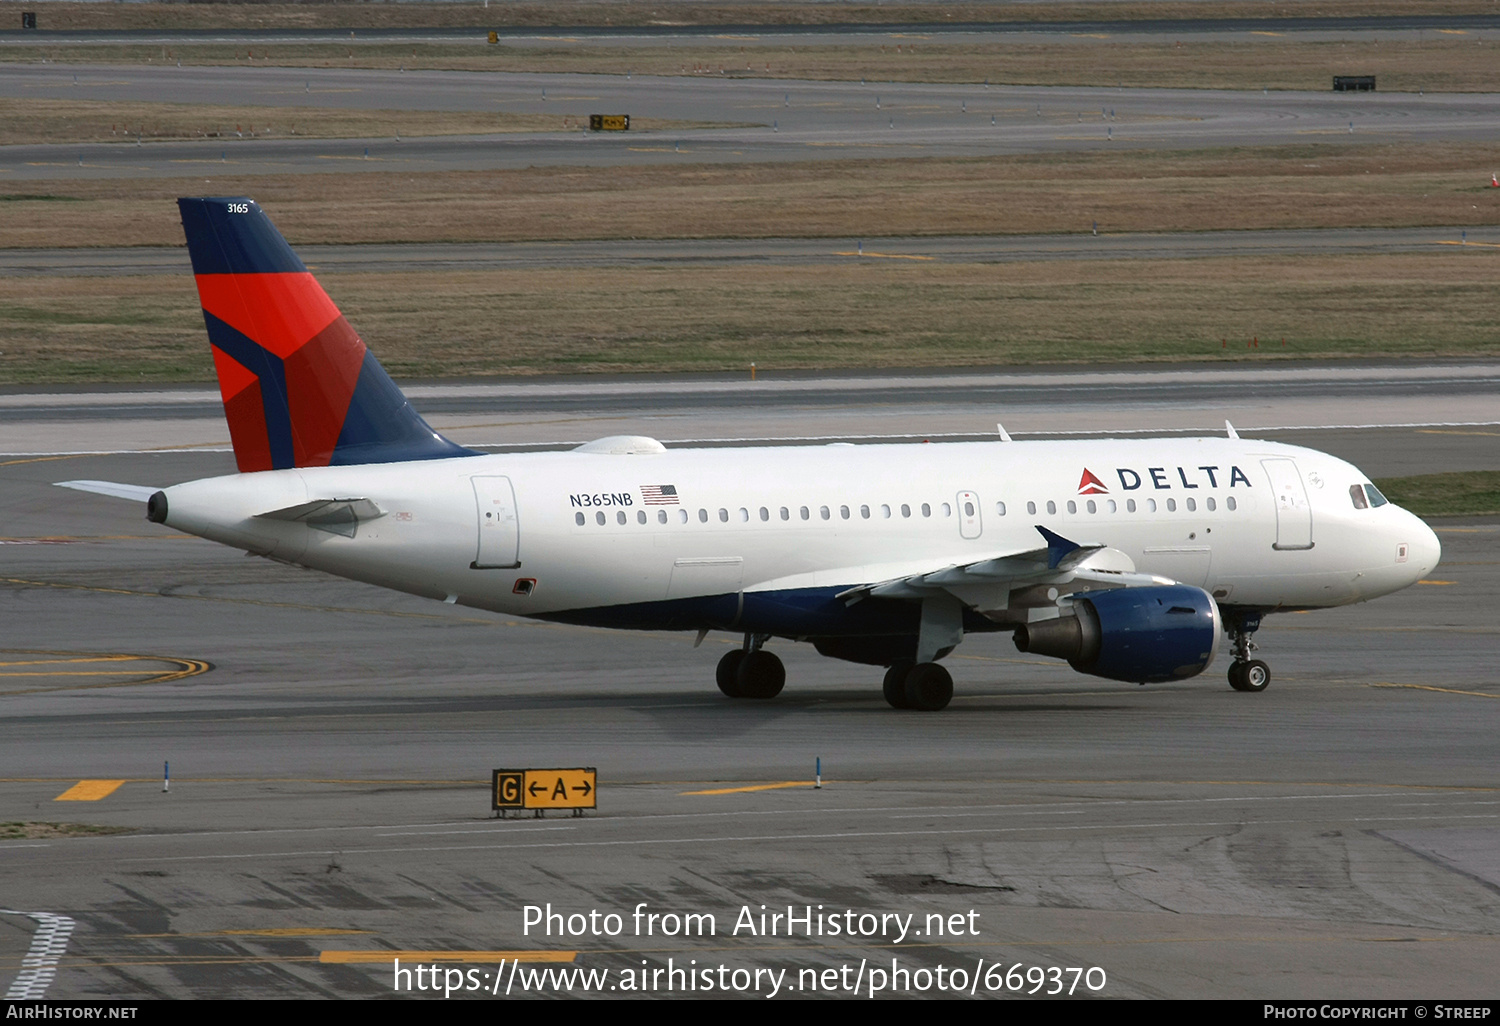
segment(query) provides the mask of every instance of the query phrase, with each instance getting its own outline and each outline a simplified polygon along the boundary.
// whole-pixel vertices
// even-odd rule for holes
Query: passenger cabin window
[[[743,507],[738,509],[739,521],[745,523],[749,521],[749,514],[748,509]]]
[[[790,518],[790,510],[786,507],[781,507],[779,511],[780,519],[787,522]]]
[[[842,519],[847,520],[850,518],[850,508],[846,505],[840,505],[840,515]]]
[[[596,512],[596,523],[601,526],[606,523],[606,519],[605,514],[601,511]]]
[[[1086,500],[1086,509],[1091,514],[1097,513],[1097,505],[1095,500]]]
[[[1208,511],[1214,511],[1216,508],[1216,500],[1212,497],[1208,497],[1206,500],[1206,507]]]
[[[764,507],[759,507],[759,519],[764,522],[769,521],[770,515],[768,508]]]
[[[647,516],[646,511],[642,510],[637,512],[637,519],[639,524],[647,524]]]
[[[1006,504],[1003,502],[996,502],[996,511],[998,515],[1002,517],[1006,515]]]
[[[831,513],[828,506],[821,506],[819,510],[820,518],[826,521],[830,519]]]
[[[891,507],[887,504],[882,504],[880,508],[883,518],[887,519],[891,518],[892,514]]]
[[[575,524],[582,527],[585,523],[585,515],[581,512],[575,513]]]
[[[1176,512],[1176,502],[1174,498],[1168,498],[1166,501],[1166,507],[1168,512]]]
[[[1368,497],[1371,507],[1379,507],[1388,503],[1388,499],[1372,484],[1365,484],[1364,489]]]
[[[1050,515],[1056,515],[1057,509],[1055,501],[1048,500],[1046,504],[1047,513]]]
[[[810,511],[808,507],[802,506],[799,510],[800,519],[806,521],[810,519]]]
[[[727,523],[729,519],[729,514],[727,508],[720,508],[718,511],[718,517],[721,522]]]
[[[930,504],[924,503],[920,506],[922,517],[931,517],[931,509]]]
[[[1107,509],[1109,513],[1117,513],[1118,508],[1115,500],[1111,499],[1106,501]]]
[[[617,522],[619,525],[623,525],[627,523],[627,517],[624,511],[619,511],[617,514]]]
[[[966,517],[970,517],[974,516],[975,510],[974,504],[970,501],[964,501],[964,514]]]
[[[1226,497],[1226,505],[1228,510],[1233,511],[1237,509],[1237,504],[1236,499],[1232,496]]]
[[[941,503],[942,513],[944,517],[950,517],[952,514],[952,507],[947,502]]]
[[[707,523],[709,518],[708,512],[706,509],[700,508],[698,514],[700,522]]]
[[[862,519],[869,519],[871,515],[870,508],[868,505],[860,505],[860,512]]]
[[[911,515],[911,509],[909,504],[901,504],[900,511],[903,518],[909,518]]]
[[[658,510],[657,517],[659,524],[666,524],[668,521],[668,515],[666,510]],[[684,514],[684,520],[685,518],[685,512]]]
[[[1196,501],[1193,497],[1186,498],[1186,507],[1189,512],[1196,512]]]
[[[685,509],[679,509],[678,514],[680,523],[684,524],[688,523],[689,517],[688,511]]]
[[[1132,499],[1128,499],[1126,502],[1126,508],[1127,512],[1134,513],[1137,511],[1137,507],[1136,500]]]
[[[1148,512],[1157,513],[1157,504],[1155,498],[1149,498],[1146,500]]]
[[[1077,514],[1077,506],[1076,502],[1072,500],[1068,500],[1066,504],[1067,512],[1070,514]]]

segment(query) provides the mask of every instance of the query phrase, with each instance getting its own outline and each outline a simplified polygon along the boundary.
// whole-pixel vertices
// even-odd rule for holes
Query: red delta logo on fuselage
[[[1077,494],[1083,495],[1096,494],[1108,494],[1108,489],[1100,479],[1085,467],[1081,477]]]

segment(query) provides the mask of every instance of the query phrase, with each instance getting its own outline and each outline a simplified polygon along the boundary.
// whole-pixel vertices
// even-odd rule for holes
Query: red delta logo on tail
[[[1108,489],[1100,479],[1085,467],[1080,481],[1077,494],[1083,495],[1094,494],[1108,494]]]
[[[243,472],[343,464],[373,463],[476,455],[438,435],[413,409],[299,258],[254,201],[244,198],[185,198],[178,201],[238,468]]]

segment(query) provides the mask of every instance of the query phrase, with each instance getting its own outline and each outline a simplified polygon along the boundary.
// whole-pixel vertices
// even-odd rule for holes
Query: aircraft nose
[[[1430,573],[1438,564],[1441,558],[1441,542],[1435,533],[1423,520],[1409,513],[1414,523],[1414,536],[1410,542],[1412,551],[1409,560],[1420,575]]]

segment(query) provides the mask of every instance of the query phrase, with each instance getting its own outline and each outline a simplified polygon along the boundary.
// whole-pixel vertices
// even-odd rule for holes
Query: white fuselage
[[[402,591],[508,614],[552,615],[718,595],[850,587],[1037,548],[1040,525],[1081,544],[1100,543],[1127,555],[1137,569],[1207,589],[1221,604],[1269,610],[1334,606],[1373,598],[1411,585],[1437,565],[1441,547],[1430,528],[1395,504],[1358,509],[1349,490],[1369,480],[1349,463],[1310,449],[1236,438],[688,449],[626,455],[570,451],[262,472],[189,482],[166,490],[169,526],[239,548]],[[343,532],[257,515],[317,500],[368,499],[379,511]]]

